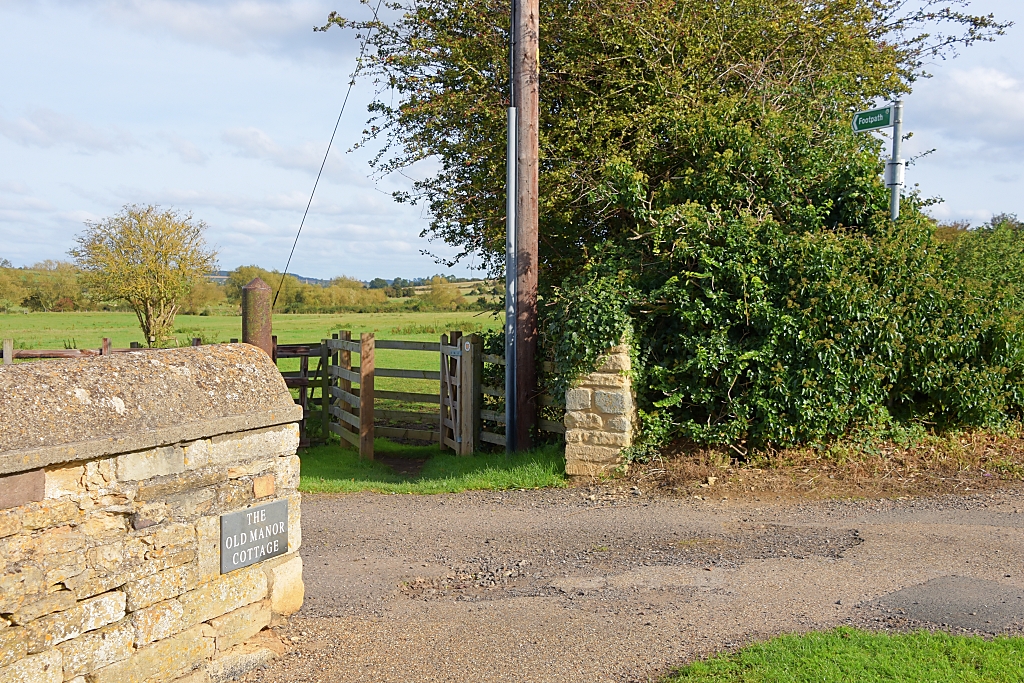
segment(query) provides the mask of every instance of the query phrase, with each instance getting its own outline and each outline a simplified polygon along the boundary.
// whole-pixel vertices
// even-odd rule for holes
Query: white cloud
[[[25,116],[15,119],[0,118],[0,134],[16,143],[25,146],[49,147],[66,146],[81,152],[95,152],[102,151],[118,153],[139,145],[128,132],[117,130],[101,130],[88,124],[46,108],[38,108]]]
[[[222,135],[223,142],[232,147],[239,156],[263,160],[283,169],[304,171],[311,174],[317,173],[323,160],[325,144],[306,143],[300,146],[285,147],[278,144],[266,132],[254,127],[228,129]],[[364,176],[352,171],[343,158],[343,151],[333,147],[325,168],[325,176],[337,181],[342,181],[350,185],[372,186],[372,182]]]
[[[189,141],[172,134],[163,135],[169,144],[173,152],[175,152],[183,162],[203,166],[208,160],[208,155],[196,145]]]

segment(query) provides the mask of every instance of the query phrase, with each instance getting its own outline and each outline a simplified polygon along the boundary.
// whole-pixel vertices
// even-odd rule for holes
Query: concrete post
[[[242,288],[242,342],[256,346],[272,357],[273,352],[271,304],[272,298],[272,288],[261,279],[257,277]]]

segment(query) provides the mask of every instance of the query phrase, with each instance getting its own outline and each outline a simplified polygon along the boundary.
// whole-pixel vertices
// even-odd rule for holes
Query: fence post
[[[3,339],[3,363],[6,365],[10,365],[14,363],[14,344],[13,339]]]
[[[109,338],[102,338],[101,347],[101,355],[109,355],[111,351],[110,350],[111,347]]]
[[[482,359],[482,340],[478,335],[473,334],[462,337],[460,345],[462,353],[460,365],[459,400],[459,414],[461,425],[461,441],[459,455],[470,456],[478,449],[478,436],[480,429],[480,422]]]
[[[320,349],[321,361],[320,365],[321,369],[321,407],[322,433],[325,444],[329,442],[330,407],[331,401],[330,393],[329,364],[330,357],[327,339],[322,339]]]
[[[361,337],[360,352],[360,445],[359,450],[361,458],[365,457],[370,460],[374,460],[374,372],[375,338],[373,333],[362,333]]]
[[[242,288],[242,341],[260,348],[273,358],[272,319],[272,288],[261,279],[257,277]]]

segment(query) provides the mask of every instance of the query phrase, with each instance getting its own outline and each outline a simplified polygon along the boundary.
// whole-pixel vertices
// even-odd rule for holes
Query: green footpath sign
[[[893,126],[892,106],[887,106],[882,108],[866,111],[856,113],[853,118],[852,127],[854,132],[864,132]]]

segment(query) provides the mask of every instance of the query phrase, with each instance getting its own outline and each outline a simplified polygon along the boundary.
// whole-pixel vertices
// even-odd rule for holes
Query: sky
[[[252,264],[283,270],[347,87],[358,47],[349,31],[312,32],[332,10],[359,19],[369,12],[355,0],[65,0],[0,0],[0,255],[19,267],[47,259],[65,259],[84,223],[108,217],[130,202],[188,210],[208,224],[208,241],[217,248],[222,269]],[[1024,2],[1017,0],[974,0],[970,10],[1018,23],[999,41],[967,48],[958,58],[928,65],[933,77],[919,83],[905,101],[905,130],[915,135],[903,146],[907,158],[935,149],[908,168],[906,180],[925,196],[944,200],[930,210],[938,219],[983,222],[997,212],[1024,213]],[[409,187],[408,177],[375,178],[368,165],[374,148],[351,151],[365,125],[373,85],[361,80],[352,93],[289,271],[313,277],[418,277],[440,272],[470,275],[475,262],[446,269],[423,251],[450,257],[451,248],[418,236],[429,220],[423,208],[395,203],[390,193]],[[410,168],[409,177],[422,177],[430,168]]]

